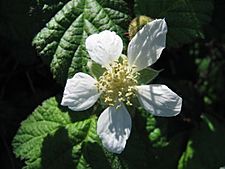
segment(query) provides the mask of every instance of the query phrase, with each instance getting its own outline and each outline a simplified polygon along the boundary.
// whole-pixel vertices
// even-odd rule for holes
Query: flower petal
[[[68,106],[71,110],[78,111],[86,110],[87,109],[94,105],[98,98],[99,98],[100,94],[97,89],[96,85],[97,81],[89,75],[84,73],[78,72],[80,73],[76,73],[73,78],[67,80],[66,86],[65,87],[63,96],[62,100],[61,105],[66,106]]]
[[[134,65],[138,67],[136,67],[136,71],[142,70],[143,69],[151,65],[157,61],[161,54],[163,49],[165,48],[166,41],[167,25],[164,19],[157,19],[145,25],[134,37],[130,42],[128,46],[128,59],[130,66]]]
[[[138,98],[143,107],[148,111],[154,115],[159,116],[166,116],[164,117],[174,116],[180,113],[182,104],[182,98],[180,97],[165,85],[140,85],[142,86],[137,86]]]
[[[117,60],[122,53],[123,45],[122,39],[114,32],[108,31],[110,30],[105,30],[98,34],[94,34],[89,36],[86,40],[86,48],[92,60],[101,65],[105,67],[106,67],[114,61]]]
[[[101,139],[103,145],[107,150],[111,152],[120,154],[123,150],[125,148],[126,142],[126,141],[129,137],[131,129],[131,118],[125,106],[121,103],[121,105],[118,109],[114,107],[109,107],[103,111],[98,120],[97,125],[97,133]]]

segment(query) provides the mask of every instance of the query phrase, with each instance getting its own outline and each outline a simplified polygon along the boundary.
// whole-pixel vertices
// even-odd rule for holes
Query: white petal
[[[89,36],[86,40],[86,48],[92,60],[93,60],[97,63],[105,67],[106,67],[114,61],[117,60],[122,53],[123,46],[122,39],[114,32],[108,31],[110,30],[106,30],[98,34],[94,34]]]
[[[143,107],[148,111],[154,115],[159,116],[166,116],[164,117],[174,116],[180,113],[182,104],[182,98],[180,97],[165,85],[140,85],[142,86],[137,86],[138,98]]]
[[[134,65],[137,66],[136,71],[142,70],[143,69],[151,65],[157,61],[161,54],[163,49],[165,48],[166,41],[167,25],[164,19],[157,19],[145,25],[134,37],[130,42],[128,46],[128,59],[130,66]]]
[[[122,106],[117,109],[114,107],[109,107],[103,111],[98,120],[97,125],[97,133],[101,139],[102,141],[103,146],[109,151],[115,153],[121,153],[125,147],[126,143],[126,141],[129,137],[131,129],[132,124],[131,123],[131,118],[126,108],[123,104],[120,105]]]
[[[62,100],[61,105],[66,106],[68,106],[71,110],[78,111],[86,110],[87,109],[94,105],[100,95],[98,92],[96,85],[97,81],[89,75],[84,73],[78,72],[80,73],[76,73],[73,78],[67,80],[66,86],[65,87],[63,96]]]

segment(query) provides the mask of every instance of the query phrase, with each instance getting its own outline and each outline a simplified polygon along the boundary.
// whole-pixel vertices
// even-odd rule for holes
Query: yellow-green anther
[[[135,94],[135,87],[137,84],[137,78],[139,74],[140,73],[134,72],[133,73],[132,67],[129,67],[127,58],[124,57],[121,63],[117,61],[112,64],[110,69],[109,69],[105,72],[103,74],[99,79],[99,80],[97,84],[98,90],[102,93],[101,97],[105,103],[111,106],[115,106],[118,102],[123,102],[128,105],[132,105],[131,100],[132,98]]]

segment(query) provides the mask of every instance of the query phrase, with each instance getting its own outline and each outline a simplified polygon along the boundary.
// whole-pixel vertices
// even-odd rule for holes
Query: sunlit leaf
[[[128,14],[127,5],[123,0],[114,1],[112,0],[108,1],[94,0],[71,0],[62,7],[56,14],[37,35],[34,39],[33,43],[41,56],[42,54],[50,65],[53,75],[56,80],[62,84],[64,84],[67,78],[73,76],[77,71],[81,71],[85,72],[88,71],[86,65],[88,56],[84,44],[87,37],[92,34],[108,29],[116,32],[123,37],[126,30],[129,18]]]
[[[45,101],[42,106],[40,106],[23,122],[14,139],[12,144],[13,144],[15,154],[22,159],[25,159],[27,166],[24,168],[36,168],[34,169],[45,168],[60,169],[65,168],[69,169],[76,168],[90,168],[85,158],[84,146],[89,143],[98,143],[98,138],[96,132],[96,115],[88,116],[89,112],[69,112],[62,109],[58,107],[58,104],[55,98],[50,99]]]

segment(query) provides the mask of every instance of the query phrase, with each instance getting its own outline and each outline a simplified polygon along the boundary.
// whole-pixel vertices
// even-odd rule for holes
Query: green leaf
[[[144,69],[139,72],[140,74],[138,81],[140,84],[147,84],[151,82],[154,78],[156,78],[161,71],[158,71],[151,68],[147,68],[145,69]]]
[[[143,140],[140,140],[140,136],[134,125],[132,131],[132,132],[125,149],[122,154],[118,155],[108,152],[102,147],[99,139],[96,133],[96,126],[97,118],[92,109],[82,112],[73,112],[59,106],[57,99],[54,97],[43,102],[43,104],[37,108],[35,110],[22,124],[13,140],[13,147],[15,155],[25,161],[24,169],[75,169],[116,169],[149,168],[148,157],[145,144]],[[137,151],[140,156],[136,157]]]
[[[85,48],[85,39],[90,35],[94,33],[102,31],[108,29],[116,32],[122,37],[124,37],[125,30],[126,30],[129,17],[127,12],[128,10],[127,4],[122,0],[113,1],[113,0],[106,1],[96,0],[71,0],[63,6],[61,10],[57,12],[55,16],[46,24],[46,27],[41,30],[34,39],[33,42],[40,55],[43,55],[46,61],[50,64],[53,75],[56,80],[62,84],[66,83],[66,79],[73,76],[76,72],[80,71],[87,72],[87,61],[88,55]]]
[[[98,79],[106,70],[105,68],[104,68],[100,65],[92,61],[89,61],[91,62],[87,62],[89,63],[87,64],[91,74],[96,78]]]
[[[208,115],[205,115],[201,117],[203,121],[201,122],[200,127],[195,128],[192,132],[187,145],[186,147],[186,151],[182,154],[181,159],[180,157],[178,168],[181,169],[185,169],[202,168],[206,169],[219,168],[225,165],[224,161],[225,157],[224,145],[225,139],[222,134],[225,133],[225,127],[223,124],[212,117]]]
[[[22,123],[20,128],[15,136],[12,144],[15,152],[16,156],[24,159],[27,166],[23,168],[29,169],[33,168],[37,169],[41,168],[56,169],[68,168],[66,169],[79,168],[77,169],[86,168],[90,168],[90,164],[87,163],[86,157],[85,150],[88,144],[97,144],[98,146],[99,152],[103,152],[102,148],[98,145],[98,137],[96,133],[96,116],[87,111],[85,112],[69,112],[60,108],[55,98],[50,98],[44,102],[42,106],[40,106]],[[109,164],[106,160],[102,161],[103,165]]]
[[[213,9],[213,0],[188,0],[190,1],[184,0],[135,0],[135,11],[136,15],[146,15],[152,18],[165,18],[168,25],[168,33],[167,44],[171,47],[177,47],[185,43],[192,42],[194,39],[203,37],[202,27],[210,22]]]
[[[157,148],[166,147],[168,144],[168,139],[167,141],[166,133],[168,132],[167,127],[168,129],[168,123],[167,119],[162,118],[158,118],[154,116],[147,112],[146,119],[146,129],[148,133],[148,137],[151,142],[153,147]]]

